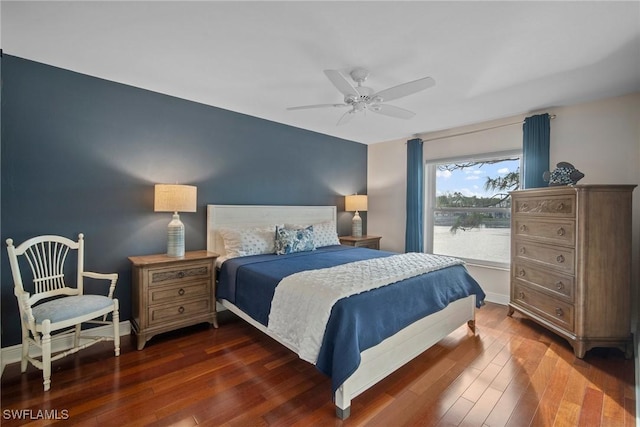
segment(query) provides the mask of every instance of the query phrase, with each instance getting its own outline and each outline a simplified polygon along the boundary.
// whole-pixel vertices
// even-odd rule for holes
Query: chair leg
[[[119,303],[117,299],[114,299],[114,310],[112,314],[112,318],[114,329],[114,349],[116,357],[120,355],[120,346],[119,323]]]
[[[50,389],[51,379],[51,349],[50,320],[44,320],[42,324],[43,335],[42,338],[42,359],[43,379],[44,391],[48,391]]]
[[[80,341],[80,337],[82,326],[81,324],[77,324],[75,327],[74,340],[74,348],[75,348],[79,347]]]
[[[29,340],[30,334],[29,330],[25,327],[24,322],[21,322],[22,343],[21,350],[21,373],[25,373],[28,365],[28,361],[29,347],[30,343]]]

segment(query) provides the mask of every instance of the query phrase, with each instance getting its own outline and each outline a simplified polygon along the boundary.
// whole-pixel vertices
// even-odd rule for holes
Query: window
[[[521,152],[509,152],[483,157],[447,159],[427,163],[427,197],[426,244],[427,252],[458,257],[471,263],[508,268],[510,261],[510,217],[511,199],[508,192],[519,188]]]

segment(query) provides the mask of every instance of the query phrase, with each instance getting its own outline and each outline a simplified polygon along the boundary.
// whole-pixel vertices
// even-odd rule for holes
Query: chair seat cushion
[[[37,324],[42,323],[45,319],[49,319],[51,323],[55,323],[82,316],[113,306],[113,300],[105,296],[97,295],[81,295],[75,296],[63,297],[40,304],[32,308],[33,315]]]

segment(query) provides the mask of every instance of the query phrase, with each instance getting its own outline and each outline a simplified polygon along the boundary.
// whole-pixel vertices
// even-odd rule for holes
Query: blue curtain
[[[530,188],[545,187],[549,184],[543,180],[543,173],[549,170],[550,124],[550,119],[549,114],[543,114],[525,118],[523,129],[523,182],[521,188]]]
[[[406,207],[406,219],[405,252],[423,252],[424,248],[423,237],[424,223],[423,225],[424,205],[424,173],[423,150],[423,141],[420,139],[412,139],[407,142],[407,184]]]

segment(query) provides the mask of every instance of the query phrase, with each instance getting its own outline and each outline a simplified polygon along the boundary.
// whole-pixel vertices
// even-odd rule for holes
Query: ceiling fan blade
[[[350,95],[358,98],[361,96],[358,92],[341,73],[336,70],[324,70],[325,74],[332,83],[340,92],[346,96]]]
[[[342,116],[337,123],[337,126],[343,125],[347,123],[352,120],[352,119],[355,115],[355,111],[354,110],[350,110],[343,114]]]
[[[391,105],[386,104],[382,104],[377,106],[377,108],[370,108],[369,110],[380,114],[396,118],[406,119],[410,119],[415,116],[415,113],[411,111],[398,107]]]
[[[430,77],[426,77],[420,79],[395,86],[381,91],[375,94],[374,96],[379,97],[385,102],[397,99],[426,89],[435,85],[435,80]]]
[[[287,110],[292,110],[311,109],[317,108],[336,107],[344,107],[349,106],[346,104],[317,104],[313,105],[309,105],[292,107],[288,107]]]

